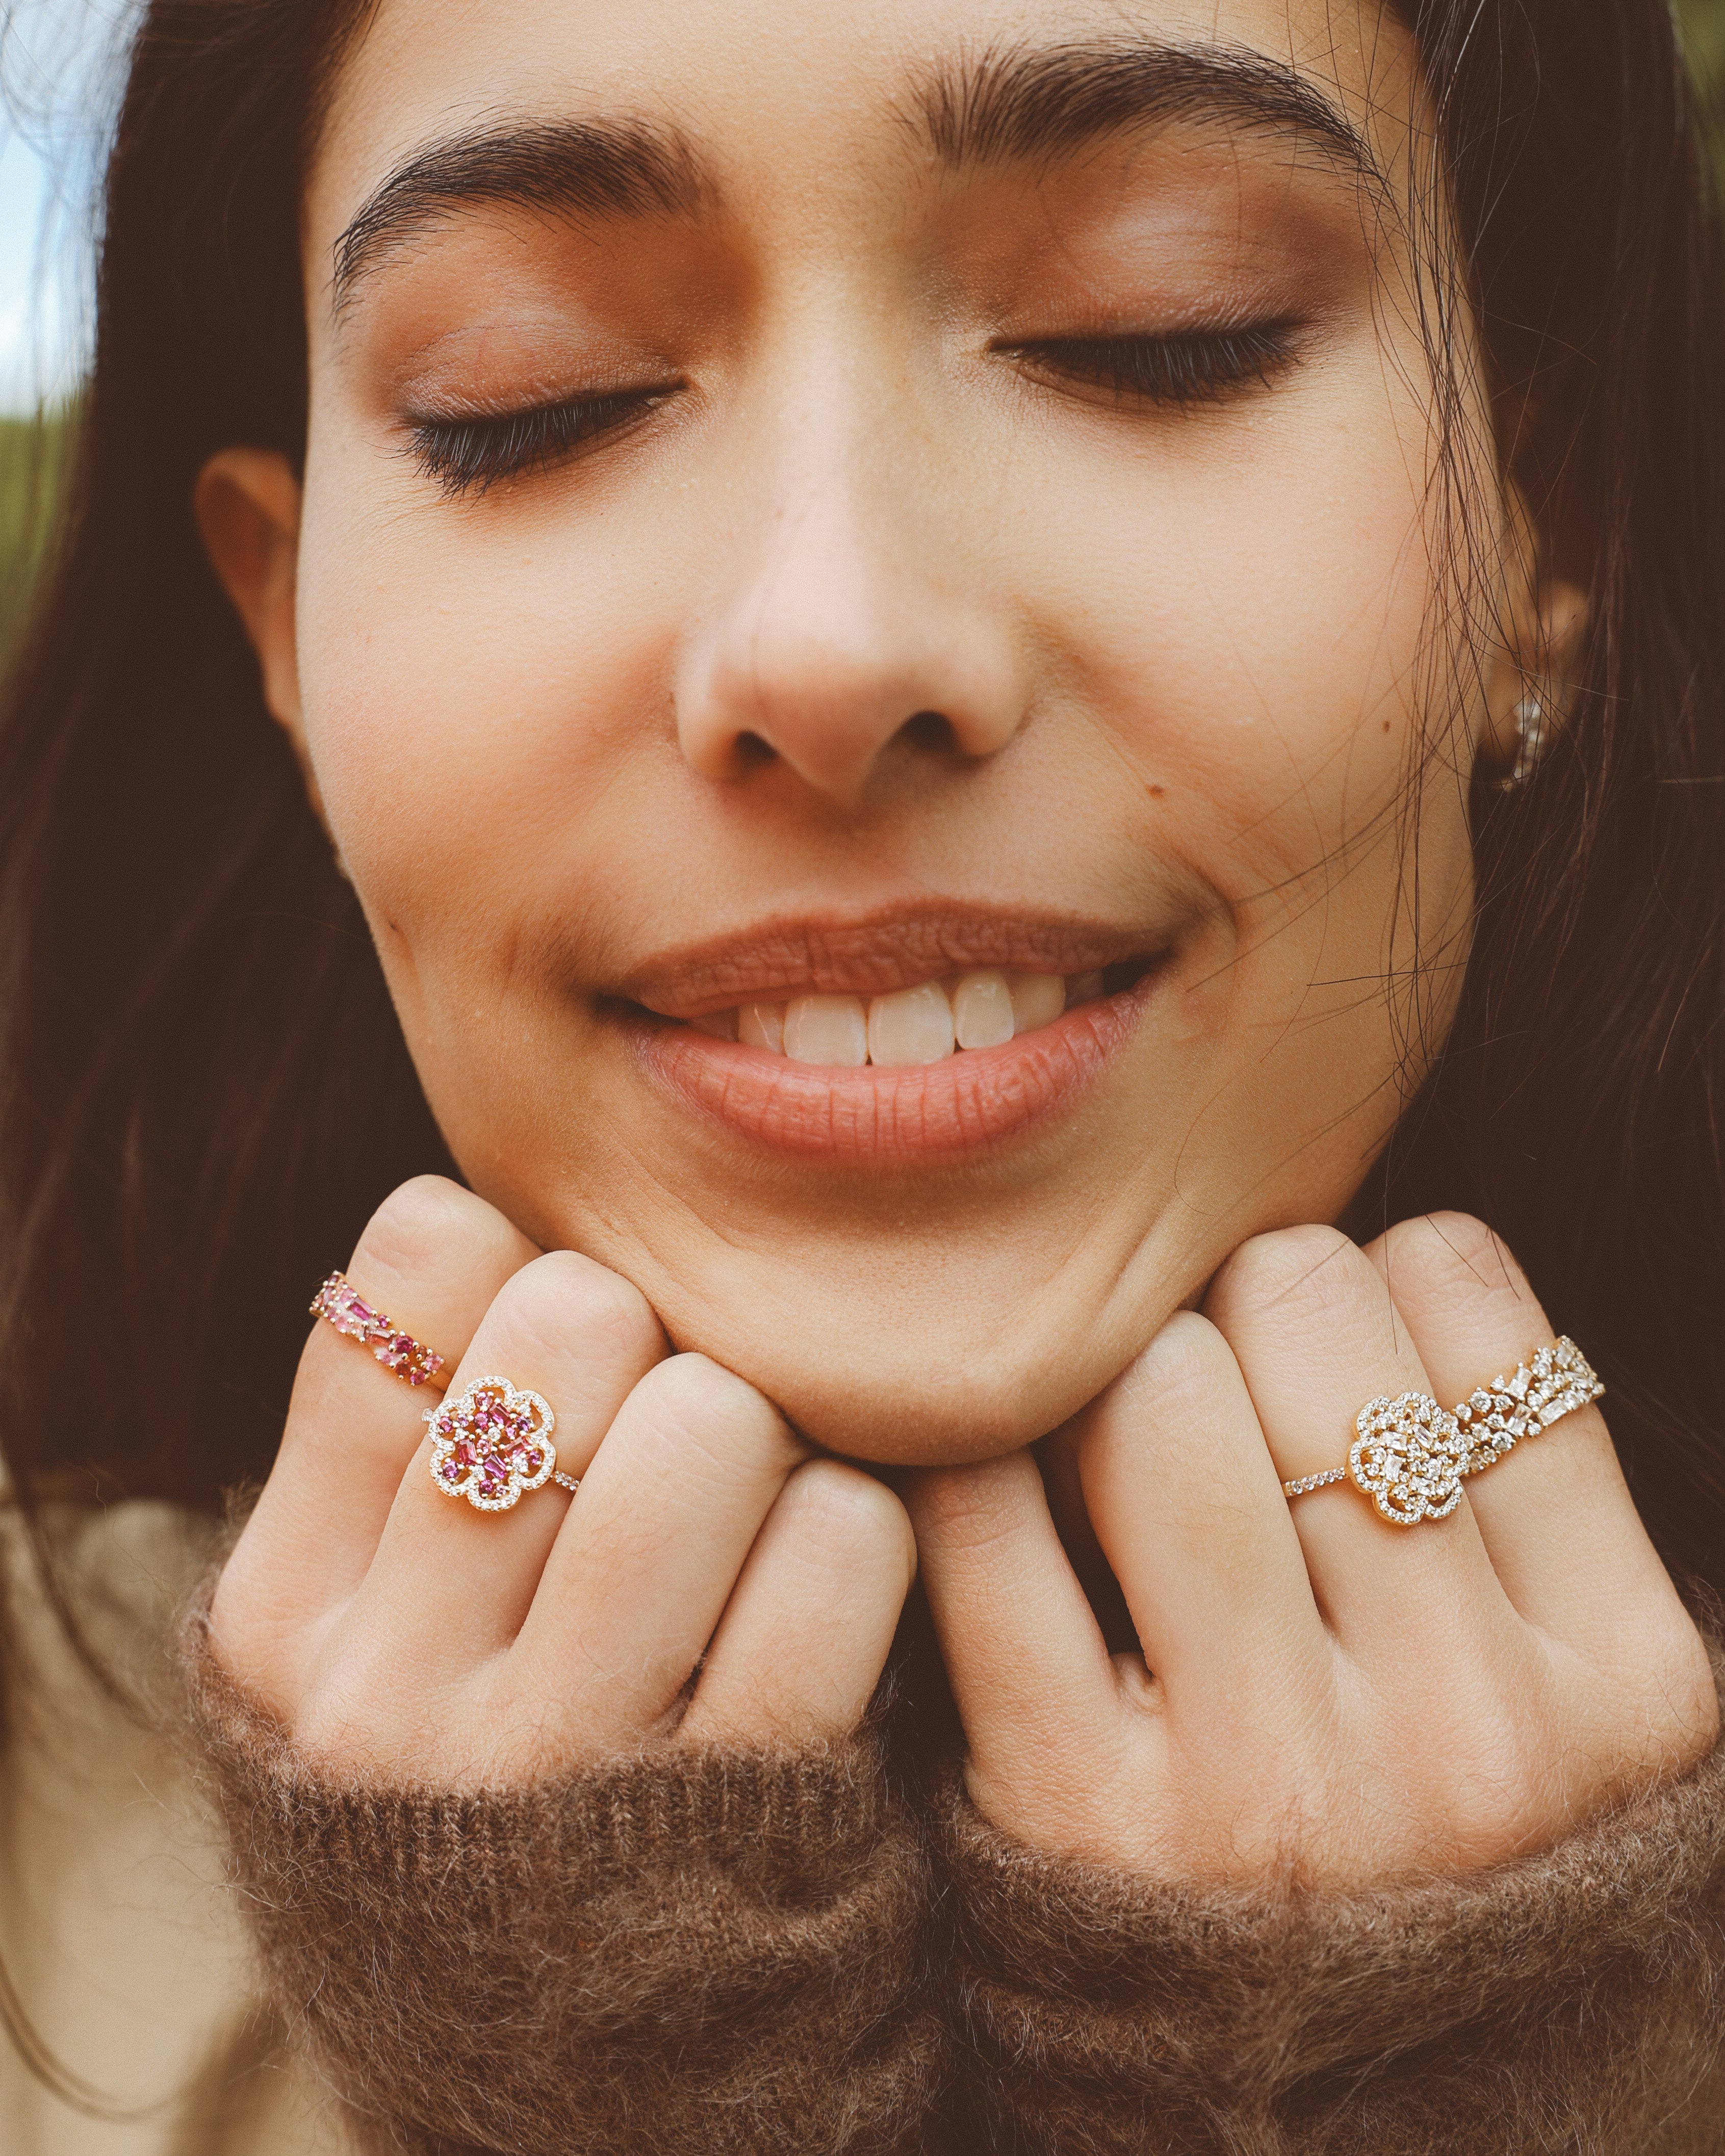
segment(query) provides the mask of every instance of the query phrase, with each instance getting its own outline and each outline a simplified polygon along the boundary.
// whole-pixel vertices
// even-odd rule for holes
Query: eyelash
[[[1108,390],[1117,403],[1183,407],[1216,403],[1254,382],[1264,386],[1293,362],[1291,323],[1271,321],[1219,332],[1049,340],[996,348],[1044,372]],[[503,413],[417,421],[409,428],[408,444],[418,473],[457,498],[548,467],[654,408],[672,392],[662,388],[560,402]]]
[[[420,475],[434,480],[446,495],[460,496],[557,464],[594,439],[644,414],[673,392],[664,388],[568,400],[496,414],[473,414],[454,419],[421,419],[408,429],[408,449]]]
[[[1271,321],[1218,331],[1048,340],[1002,347],[1007,356],[1029,362],[1044,372],[1106,389],[1117,403],[1186,407],[1216,403],[1254,384],[1266,387],[1296,360],[1291,321]]]

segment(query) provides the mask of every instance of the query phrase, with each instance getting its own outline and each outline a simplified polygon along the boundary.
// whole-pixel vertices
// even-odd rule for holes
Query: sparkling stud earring
[[[1511,774],[1498,782],[1500,791],[1512,792],[1524,785],[1538,766],[1546,745],[1545,707],[1537,696],[1528,695],[1517,702],[1512,715],[1517,739],[1515,762]]]

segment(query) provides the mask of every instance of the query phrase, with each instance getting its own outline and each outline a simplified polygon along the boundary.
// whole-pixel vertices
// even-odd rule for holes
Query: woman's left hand
[[[1327,1227],[1274,1232],[1245,1244],[1215,1278],[1201,1314],[1177,1313],[1130,1368],[1060,1435],[1102,1556],[1119,1584],[1142,1650],[1112,1655],[1055,1527],[1037,1464],[1026,1453],[917,1476],[910,1497],[928,1594],[968,1739],[969,1794],[991,1823],[1029,1843],[1170,1879],[1250,1881],[1291,1872],[1309,1883],[1352,1883],[1475,1867],[1549,1844],[1610,1798],[1697,1763],[1715,1742],[1720,1709],[1707,1654],[1635,1512],[1598,1406],[1575,1412],[1473,1479],[1450,1517],[1399,1528],[1345,1482],[1289,1502],[1281,1484],[1345,1462],[1359,1409],[1376,1395],[1429,1393],[1447,1408],[1550,1342],[1552,1331],[1514,1260],[1478,1221],[1447,1214],[1405,1222],[1364,1251]]]

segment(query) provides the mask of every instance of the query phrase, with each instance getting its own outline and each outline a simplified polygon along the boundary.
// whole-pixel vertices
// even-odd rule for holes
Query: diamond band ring
[[[1356,1419],[1356,1436],[1346,1465],[1282,1483],[1289,1499],[1347,1481],[1371,1499],[1381,1517],[1400,1527],[1448,1517],[1459,1505],[1463,1480],[1493,1466],[1522,1440],[1550,1429],[1557,1421],[1602,1396],[1605,1389],[1575,1343],[1566,1336],[1538,1352],[1510,1378],[1500,1377],[1449,1411],[1427,1394],[1411,1393],[1369,1400]]]

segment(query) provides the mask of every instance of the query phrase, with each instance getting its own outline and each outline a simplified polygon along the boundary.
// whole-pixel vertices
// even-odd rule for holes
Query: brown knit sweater
[[[270,1993],[357,2115],[371,2145],[431,2156],[910,2156],[910,2152],[1212,2156],[1698,2156],[1725,2148],[1725,1747],[1689,1776],[1594,1820],[1553,1851],[1471,1876],[1351,1893],[1172,1887],[1028,1850],[990,1829],[949,1773],[920,1806],[905,1800],[876,1733],[805,1753],[655,1752],[506,1794],[386,1793],[320,1774],[223,1676],[194,1626],[190,1691]]]

